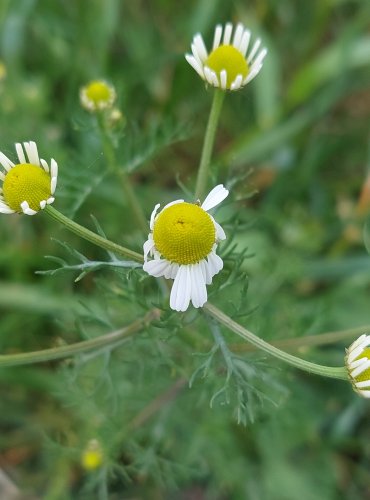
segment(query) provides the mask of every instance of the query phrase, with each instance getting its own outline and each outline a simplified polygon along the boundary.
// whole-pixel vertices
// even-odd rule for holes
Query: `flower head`
[[[82,465],[85,470],[90,471],[95,470],[101,466],[103,461],[103,452],[100,443],[95,439],[91,439],[87,445],[87,446],[83,452],[81,457],[81,461]]]
[[[0,190],[0,213],[8,214],[17,213],[23,213],[27,215],[35,215],[40,209],[44,209],[46,205],[54,202],[54,194],[57,183],[58,167],[55,160],[51,158],[50,168],[46,161],[40,158],[38,152],[36,142],[31,142],[17,143],[15,146],[19,162],[15,164],[6,156],[0,152],[0,163],[4,170],[0,172],[0,179],[2,183]]]
[[[351,345],[346,351],[346,366],[354,389],[357,393],[366,398],[370,398],[370,335],[363,334],[354,342]]]
[[[116,98],[116,93],[113,87],[103,80],[93,80],[85,86],[80,89],[80,101],[82,106],[89,111],[93,112],[110,108],[113,104]]]
[[[224,90],[237,90],[243,87],[253,79],[259,72],[262,67],[263,60],[267,53],[266,47],[260,50],[261,40],[257,39],[248,54],[248,49],[251,36],[251,32],[240,23],[236,27],[232,38],[233,26],[231,23],[227,23],[224,28],[220,25],[216,25],[212,50],[209,55],[208,53],[201,34],[195,34],[192,45],[191,44],[192,54],[185,54],[186,59],[201,77],[201,78],[214,87],[218,87]]]
[[[144,264],[143,269],[150,275],[174,280],[170,298],[170,307],[177,311],[186,311],[191,301],[195,308],[202,307],[207,300],[207,294],[206,285],[212,284],[212,279],[223,267],[222,259],[215,253],[219,242],[227,237],[222,228],[207,211],[211,209],[223,201],[228,196],[228,190],[222,185],[217,185],[208,195],[202,205],[189,203],[179,199],[168,204],[157,214],[160,204],[156,205],[151,215],[150,224],[150,233],[147,240],[144,244]],[[148,261],[148,256],[154,258]]]

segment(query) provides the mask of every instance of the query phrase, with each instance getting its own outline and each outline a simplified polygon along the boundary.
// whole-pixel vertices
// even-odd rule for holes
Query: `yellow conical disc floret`
[[[243,79],[249,74],[249,68],[246,60],[240,52],[233,45],[222,45],[213,50],[204,63],[219,76],[222,70],[226,70],[227,78],[226,88],[230,89],[231,85],[238,75],[242,75]]]
[[[36,211],[40,210],[40,202],[49,199],[51,195],[50,175],[46,173],[44,169],[35,165],[26,163],[16,165],[12,168],[7,173],[3,182],[3,192],[4,200],[11,209],[17,212],[22,212],[21,203],[27,201],[30,208]]]
[[[161,212],[155,221],[153,232],[153,238],[157,249],[166,260],[180,264],[193,264],[198,262],[206,257],[210,253],[215,242],[215,226],[210,216],[200,206],[184,202],[181,202],[168,207]]]
[[[93,81],[87,86],[86,91],[87,97],[92,100],[96,105],[100,102],[109,101],[111,93],[109,88],[104,82],[98,81]]]

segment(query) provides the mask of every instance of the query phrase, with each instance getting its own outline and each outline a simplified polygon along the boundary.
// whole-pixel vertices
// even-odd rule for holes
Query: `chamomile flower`
[[[229,192],[223,185],[217,185],[208,195],[201,205],[184,202],[181,198],[168,204],[157,214],[160,204],[156,205],[151,215],[150,222],[150,233],[143,247],[144,251],[144,271],[155,277],[162,277],[174,280],[170,296],[170,307],[177,311],[186,311],[191,301],[195,308],[202,307],[207,300],[207,294],[206,285],[212,284],[212,279],[223,267],[223,261],[216,253],[218,243],[226,238],[225,232],[208,212],[226,198]],[[149,255],[153,259],[148,259]]]
[[[103,80],[93,80],[85,86],[80,89],[80,101],[82,106],[88,111],[93,112],[110,108],[113,104],[116,98],[116,93],[114,87],[110,85]]]
[[[55,160],[51,158],[50,167],[47,162],[39,157],[38,151],[36,143],[32,142],[17,143],[15,146],[18,157],[18,163],[14,163],[0,151],[0,163],[4,170],[0,172],[0,179],[2,183],[0,190],[0,213],[8,214],[17,213],[23,213],[27,215],[35,215],[40,209],[44,209],[46,205],[54,203],[54,193],[57,185],[58,167]]]
[[[351,345],[346,351],[346,365],[351,382],[355,391],[360,395],[366,398],[370,398],[370,335],[363,334],[354,342]]]
[[[104,457],[102,448],[99,442],[95,439],[91,439],[88,443],[87,446],[83,452],[81,458],[81,463],[84,469],[88,471],[92,471],[98,469],[102,465]]]
[[[224,90],[229,90],[233,91],[238,90],[247,84],[258,74],[262,67],[264,59],[267,53],[267,48],[261,48],[261,41],[259,37],[247,52],[250,46],[251,32],[240,23],[236,26],[233,35],[233,27],[232,23],[227,23],[223,29],[222,25],[217,25],[215,29],[212,51],[208,53],[201,34],[195,34],[191,48],[193,54],[186,54],[185,57],[188,62],[200,76],[204,80],[213,87],[218,87]]]

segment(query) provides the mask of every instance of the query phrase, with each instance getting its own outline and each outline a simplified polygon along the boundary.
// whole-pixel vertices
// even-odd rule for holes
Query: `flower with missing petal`
[[[107,109],[112,107],[116,98],[116,93],[114,87],[110,85],[103,80],[93,80],[85,86],[80,89],[80,101],[82,106],[87,110],[91,112],[95,112],[101,110]]]
[[[370,398],[370,335],[363,334],[354,342],[351,345],[346,351],[346,365],[351,382],[355,391],[360,395],[366,398]]]
[[[185,55],[187,61],[201,77],[205,81],[212,86],[231,91],[238,90],[243,87],[248,83],[258,74],[262,67],[264,59],[267,53],[267,48],[260,49],[261,42],[260,38],[256,40],[248,53],[248,49],[250,44],[251,32],[240,23],[235,28],[233,37],[233,24],[227,23],[224,29],[221,25],[217,25],[215,29],[212,51],[208,53],[201,34],[195,34],[192,45],[191,44],[192,54]]]
[[[151,215],[150,224],[150,233],[147,240],[144,244],[144,261],[143,269],[150,275],[174,280],[170,297],[170,307],[177,311],[185,311],[191,302],[195,308],[202,307],[207,300],[207,294],[206,285],[212,284],[212,279],[223,267],[223,261],[216,253],[218,243],[226,238],[224,231],[221,227],[208,212],[226,198],[229,192],[223,185],[217,185],[208,195],[202,205],[189,203],[179,199],[168,204],[157,214],[160,204],[156,205]],[[148,256],[153,257],[149,261]]]
[[[54,193],[57,185],[58,167],[55,160],[51,158],[50,167],[47,162],[39,157],[38,151],[36,143],[32,142],[17,143],[15,146],[18,157],[18,163],[14,163],[0,151],[0,163],[4,170],[0,172],[0,179],[2,183],[0,190],[0,213],[8,214],[17,213],[23,213],[27,215],[35,215],[40,209],[44,209],[46,205],[54,202]]]

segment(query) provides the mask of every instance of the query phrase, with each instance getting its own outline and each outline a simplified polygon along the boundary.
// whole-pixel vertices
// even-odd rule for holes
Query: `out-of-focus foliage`
[[[125,118],[115,133],[122,163],[130,172],[148,218],[155,203],[178,199],[182,186],[192,193],[210,102],[210,93],[184,59],[194,33],[200,30],[210,44],[215,23],[240,20],[261,36],[269,51],[262,71],[248,88],[226,97],[215,147],[215,180],[232,186],[230,199],[217,213],[229,237],[222,249],[226,267],[210,290],[210,300],[260,336],[270,341],[370,325],[370,260],[363,239],[369,249],[369,229],[362,230],[369,214],[370,200],[366,180],[369,174],[370,54],[370,2],[359,0],[264,0],[246,1],[194,0],[187,2],[155,1],[84,0],[3,0],[0,5],[0,57],[7,75],[0,83],[0,150],[13,158],[14,142],[35,139],[44,158],[56,157],[61,170],[55,207],[94,230],[93,215],[109,237],[141,252],[143,238],[131,217],[119,187],[107,170],[94,120],[79,107],[78,89],[91,78],[105,78],[117,88],[119,108]],[[58,363],[0,369],[0,467],[22,492],[49,499],[138,498],[305,500],[355,500],[369,496],[369,406],[352,392],[349,385],[296,372],[259,353],[245,351],[245,345],[194,310],[183,317],[166,310],[159,321],[115,350],[105,349]],[[100,335],[130,323],[159,301],[158,285],[138,270],[111,265],[113,257],[65,232],[41,214],[36,217],[0,217],[0,353],[37,350]],[[302,349],[298,355],[330,365],[342,364],[347,339],[319,349]],[[80,458],[92,438],[102,445],[103,467],[84,472]],[[44,255],[58,257],[53,264]]]

